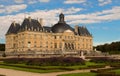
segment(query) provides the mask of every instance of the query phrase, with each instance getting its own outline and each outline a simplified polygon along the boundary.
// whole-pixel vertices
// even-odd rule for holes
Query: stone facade
[[[64,20],[64,15],[62,14],[60,14],[59,18],[60,18],[58,23],[51,27],[43,26],[42,24],[42,20],[39,21],[34,19],[29,18],[25,18],[22,24],[20,25],[17,23],[13,22],[8,30],[7,34],[6,35],[6,52],[9,53],[15,52],[19,52],[19,53],[28,51],[43,53],[55,53],[59,54],[61,52],[70,52],[85,51],[92,51],[93,49],[93,45],[92,36],[88,31],[86,27],[80,26],[76,26],[73,28],[67,24],[66,23]]]

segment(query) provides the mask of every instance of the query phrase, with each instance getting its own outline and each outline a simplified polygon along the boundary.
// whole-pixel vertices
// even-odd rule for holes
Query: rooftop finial
[[[29,16],[28,18],[31,23],[31,17]]]
[[[41,25],[42,27],[43,25],[43,19],[41,17],[39,21]]]
[[[62,12],[59,16],[59,23],[65,23],[64,18],[64,14]]]
[[[16,22],[14,21],[13,20],[13,25],[16,26]]]

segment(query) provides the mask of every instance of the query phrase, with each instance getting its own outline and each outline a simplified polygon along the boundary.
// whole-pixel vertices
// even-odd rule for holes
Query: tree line
[[[0,44],[0,51],[5,51],[5,44]]]
[[[95,47],[96,49],[96,50],[104,52],[115,53],[120,53],[120,41],[116,41],[118,42],[113,42],[109,44],[99,45]]]

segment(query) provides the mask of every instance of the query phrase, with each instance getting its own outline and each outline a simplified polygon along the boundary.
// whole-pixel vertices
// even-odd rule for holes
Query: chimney
[[[28,20],[29,18],[29,22],[31,22],[31,17],[29,15]]]
[[[41,17],[39,21],[41,25],[42,27],[43,25],[43,19]]]
[[[78,35],[78,25],[77,25],[73,28],[75,28],[75,31]]]
[[[16,22],[14,21],[13,20],[13,25],[16,26]]]

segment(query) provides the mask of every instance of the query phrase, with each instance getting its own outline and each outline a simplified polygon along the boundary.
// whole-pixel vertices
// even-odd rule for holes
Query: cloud
[[[76,13],[84,9],[80,8],[70,7],[72,8],[70,8],[65,12],[65,9],[64,12],[65,14],[71,14]]]
[[[112,0],[98,0],[99,4],[99,6],[102,6],[112,3]]]
[[[94,23],[103,22],[107,21],[116,20],[120,19],[120,6],[116,6],[116,7],[111,8],[113,9],[108,10],[104,10],[100,12],[91,13],[87,14],[83,14],[73,15],[67,15],[66,18],[69,22],[71,24],[78,24],[82,23],[86,24],[89,23]]]
[[[13,5],[5,6],[2,8],[0,8],[0,13],[5,13],[9,14],[14,12],[18,12],[27,8],[27,5],[25,4],[21,4],[19,5]]]
[[[37,0],[29,0],[28,3],[29,4],[34,4],[38,2]]]
[[[25,1],[23,0],[14,0],[15,3],[23,3]]]
[[[38,1],[46,3],[50,1],[51,0],[40,0]]]
[[[77,4],[75,3],[79,4],[77,3],[83,3],[87,1],[85,0],[67,0],[63,2],[66,4]]]
[[[30,4],[34,4],[39,2],[43,3],[47,3],[51,0],[28,0],[27,3]]]
[[[0,8],[3,8],[4,6],[5,5],[0,5]]]

